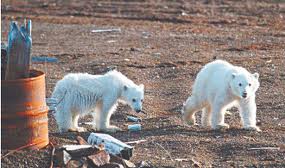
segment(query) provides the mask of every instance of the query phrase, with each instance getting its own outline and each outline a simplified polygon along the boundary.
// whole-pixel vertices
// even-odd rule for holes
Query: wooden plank
[[[7,46],[6,44],[1,42],[1,80],[4,80],[5,79],[5,75],[7,64]]]
[[[29,77],[29,72],[31,60],[31,52],[32,42],[31,33],[32,23],[30,19],[24,26],[18,27],[17,22],[13,21],[10,24],[10,31],[8,35],[8,39],[7,56],[8,56],[6,72],[5,78],[6,80],[10,80],[24,78]]]

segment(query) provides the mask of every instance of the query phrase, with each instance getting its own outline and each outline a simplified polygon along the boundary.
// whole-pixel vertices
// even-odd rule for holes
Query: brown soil
[[[192,1],[182,0],[173,1],[165,0],[157,1],[145,0],[125,1],[59,0],[32,0],[28,1],[12,0],[2,0],[1,9],[2,13],[1,22],[1,41],[6,41],[11,19],[22,21],[25,17],[33,20],[33,44],[32,55],[55,57],[59,59],[59,63],[43,64],[36,64],[32,67],[46,72],[47,97],[49,97],[56,82],[69,72],[87,72],[93,74],[101,74],[114,67],[136,82],[146,84],[144,109],[148,115],[138,115],[144,119],[142,123],[143,129],[140,133],[131,133],[126,130],[126,116],[133,113],[129,107],[120,106],[112,119],[113,124],[123,128],[124,132],[119,132],[111,135],[123,141],[146,139],[144,143],[135,145],[134,155],[130,160],[137,164],[143,160],[151,161],[156,167],[194,167],[193,160],[199,162],[202,167],[285,167],[285,161],[285,58],[285,2],[280,0],[224,1]],[[215,59],[224,59],[236,65],[242,66],[253,72],[259,72],[261,86],[257,93],[257,118],[263,133],[248,132],[241,129],[239,114],[235,109],[226,117],[226,121],[232,127],[226,131],[215,131],[203,129],[198,126],[187,127],[182,124],[180,117],[180,110],[183,103],[191,93],[191,87],[197,73],[203,65]],[[49,167],[51,148],[47,147],[38,151],[23,150],[1,159],[2,168],[21,167]],[[50,112],[49,119],[50,141],[55,145],[75,143],[76,133],[57,134],[56,124]],[[120,28],[122,32],[94,33],[90,32],[97,28]],[[254,147],[280,147],[280,150],[248,150]],[[87,139],[89,132],[79,134]],[[7,150],[2,150],[1,154],[6,154]],[[188,159],[185,161],[179,161],[175,159]]]

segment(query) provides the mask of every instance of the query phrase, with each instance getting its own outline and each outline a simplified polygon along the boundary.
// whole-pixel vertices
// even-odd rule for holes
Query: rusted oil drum
[[[49,143],[48,134],[48,115],[47,117],[48,108],[46,104],[45,83],[45,75],[43,72],[35,70],[31,70],[30,78],[21,79],[13,80],[1,80],[1,137],[1,141],[2,149],[14,149],[25,146],[29,146],[29,148],[35,149],[39,149],[45,147]]]

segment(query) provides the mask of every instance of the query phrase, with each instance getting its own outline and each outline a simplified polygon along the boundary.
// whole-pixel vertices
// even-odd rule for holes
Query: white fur
[[[111,126],[109,121],[111,116],[116,109],[118,101],[130,105],[134,110],[138,112],[142,110],[142,101],[144,97],[144,86],[135,84],[129,79],[118,71],[114,70],[109,72],[104,75],[93,75],[85,73],[70,74],[66,75],[63,79],[57,82],[52,97],[57,99],[60,102],[57,106],[55,116],[60,132],[65,132],[69,130],[83,131],[84,129],[78,126],[78,119],[80,115],[84,115],[92,112],[92,114],[95,119],[94,128],[99,131],[114,132],[121,129],[115,126]]]
[[[193,88],[192,96],[188,98],[182,110],[183,116],[184,121],[190,124],[195,124],[195,113],[200,110],[202,110],[202,126],[207,127],[211,126],[212,129],[229,128],[228,124],[224,123],[224,117],[226,109],[235,106],[239,107],[240,115],[242,120],[243,126],[246,129],[260,131],[260,130],[256,125],[256,112],[255,93],[259,87],[258,79],[259,75],[258,73],[252,74],[242,67],[234,66],[229,63],[221,60],[217,60],[207,64],[197,75]],[[246,97],[242,97],[244,92],[247,93]]]

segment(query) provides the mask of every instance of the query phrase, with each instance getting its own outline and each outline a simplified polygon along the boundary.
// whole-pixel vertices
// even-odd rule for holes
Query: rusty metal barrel
[[[48,134],[48,108],[46,104],[45,74],[43,72],[35,70],[30,70],[30,77],[21,79],[13,80],[1,80],[1,137],[1,141],[2,149],[16,149],[20,147],[27,146],[32,149],[39,149],[45,147],[49,143]]]

